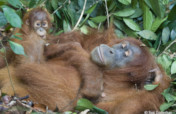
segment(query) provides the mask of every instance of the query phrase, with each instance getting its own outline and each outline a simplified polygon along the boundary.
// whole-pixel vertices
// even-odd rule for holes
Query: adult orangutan
[[[17,68],[11,70],[15,74],[13,75],[15,88],[17,93],[21,96],[30,95],[30,99],[41,104],[47,105],[50,109],[54,109],[56,105],[59,107],[60,111],[71,110],[75,106],[76,100],[79,97],[84,96],[84,92],[80,92],[81,85],[82,75],[86,75],[84,80],[88,80],[85,85],[89,86],[90,88],[95,87],[97,88],[93,90],[89,89],[88,90],[90,94],[90,98],[95,95],[94,91],[97,89],[100,93],[102,84],[102,74],[104,83],[103,86],[103,95],[99,99],[96,105],[100,108],[107,110],[111,114],[138,114],[142,113],[147,110],[159,110],[159,107],[164,100],[161,94],[162,91],[168,87],[170,81],[162,69],[155,63],[154,59],[148,50],[141,42],[134,39],[116,39],[110,35],[102,34],[102,41],[107,36],[105,40],[109,42],[108,45],[103,44],[93,49],[91,54],[83,48],[77,42],[75,43],[71,42],[60,44],[54,48],[50,48],[46,49],[46,55],[50,56],[50,54],[52,55],[46,63],[40,64],[33,63],[27,64],[22,65]],[[8,94],[12,93],[9,85],[7,82],[7,73],[3,71],[0,71],[0,76],[3,83],[2,91]],[[147,83],[159,84],[155,90],[149,91],[145,90],[143,86]],[[93,37],[90,35],[90,39],[98,39],[101,37]],[[101,42],[97,41],[98,45]],[[75,37],[74,33],[72,37]],[[97,44],[92,44],[96,46]]]
[[[45,39],[49,37],[47,32],[51,26],[51,20],[49,15],[47,11],[42,8],[36,8],[28,12],[24,15],[22,28],[15,31],[15,33],[20,33],[19,37],[23,38],[21,39],[23,40],[14,39],[10,39],[13,41],[22,45],[27,56],[19,55],[14,54],[8,45],[6,49],[7,53],[6,56],[8,63],[10,63],[14,65],[17,65],[22,63],[35,62],[40,63],[44,61],[43,52],[44,46],[46,44]],[[7,65],[2,55],[0,59],[0,68],[2,68]],[[0,54],[4,55],[3,54],[3,53]],[[35,56],[35,58],[32,57]],[[40,52],[41,52],[43,53],[39,53]]]
[[[38,63],[36,64],[40,63],[40,64],[45,62],[45,56],[43,56],[44,52],[45,38],[49,39],[51,37],[46,34],[48,29],[50,26],[50,19],[48,14],[44,9],[40,8],[36,8],[27,13],[24,17],[23,21],[24,23],[22,29],[19,29],[17,33],[21,33],[23,35],[19,36],[23,38],[23,40],[15,40],[15,42],[17,42],[24,46],[24,50],[27,56],[20,55],[16,55],[10,51],[7,54],[8,63],[9,61],[13,66],[18,67],[16,66],[21,64]],[[93,66],[91,62],[89,62],[86,64],[87,65],[82,67],[82,65],[76,67],[79,71],[79,75],[81,76],[83,82],[81,88],[81,92],[83,95],[92,99],[96,98],[101,94],[102,88],[102,84],[98,85],[100,86],[93,87],[89,86],[90,85],[86,83],[89,82],[91,80],[95,82],[94,84],[95,86],[96,82],[102,83],[102,78],[98,78],[98,77],[102,76],[98,71],[97,73],[95,72],[99,70],[97,69],[99,68],[95,68],[95,71],[93,75],[88,72],[83,72],[78,69],[80,68],[79,67],[87,69],[88,68],[89,70],[89,67]],[[5,59],[4,61],[3,58],[0,61],[0,63],[4,63],[1,67],[2,67],[5,65]],[[93,78],[97,77],[97,79],[98,80],[92,80],[92,76]],[[90,89],[92,89],[92,91],[90,94]],[[51,50],[52,52],[52,49],[50,49]],[[55,49],[54,50],[58,50],[56,49]]]

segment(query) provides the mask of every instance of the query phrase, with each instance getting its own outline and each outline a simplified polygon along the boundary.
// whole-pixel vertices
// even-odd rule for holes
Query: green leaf
[[[86,25],[83,25],[80,29],[81,32],[85,34],[88,34],[88,29]]]
[[[151,30],[152,25],[153,21],[153,15],[151,11],[150,10],[147,5],[146,6],[144,2],[143,5],[143,11],[144,9],[143,13],[144,11],[143,16],[143,26],[145,30]]]
[[[116,16],[121,17],[127,17],[133,15],[135,12],[136,11],[132,8],[126,8],[124,9],[119,11],[113,14]]]
[[[172,29],[170,37],[171,37],[171,40],[175,40],[176,38],[176,31],[173,29]]]
[[[149,91],[154,90],[157,86],[158,88],[158,85],[148,84],[144,86],[145,89]]]
[[[171,10],[168,16],[168,20],[173,21],[176,19],[176,13],[175,15],[176,9],[176,4]]]
[[[29,4],[29,8],[33,8],[34,7],[38,4],[39,0],[30,0]]]
[[[151,29],[154,33],[159,27],[167,18],[166,16],[164,19],[162,19],[157,17],[154,21],[151,28]]]
[[[70,111],[67,111],[62,114],[74,114]]]
[[[161,0],[149,0],[152,7],[152,9],[157,16],[161,18],[165,17],[164,16],[165,10],[165,6],[159,1]]]
[[[25,54],[23,46],[19,44],[12,41],[9,41],[10,46],[12,50],[15,54],[24,55],[25,57]]]
[[[93,109],[94,106],[93,103],[92,104],[89,100],[82,98],[78,100],[77,105],[75,109],[81,111],[85,110],[86,109]]]
[[[131,18],[135,18],[140,17],[143,13],[141,9],[140,8],[136,8],[138,9],[135,9],[135,13],[134,14],[129,17]]]
[[[162,94],[165,98],[167,102],[175,101],[174,96],[169,93],[162,93]]]
[[[137,36],[136,32],[135,32],[127,27],[125,24],[118,20],[115,20],[114,23],[115,26],[119,29],[127,34],[128,36],[137,37]]]
[[[97,5],[97,3],[95,4],[86,11],[84,12],[87,14],[91,14],[93,12]]]
[[[127,5],[131,4],[131,0],[118,0],[119,2],[125,5]]]
[[[1,27],[7,24],[7,21],[3,13],[1,11],[0,13],[0,21],[1,19],[0,23],[0,27]]]
[[[165,27],[162,31],[162,40],[163,44],[166,44],[167,43],[169,39],[170,33],[169,27]]]
[[[18,36],[14,35],[13,35],[9,38],[13,38],[17,39],[22,40],[22,38]]]
[[[100,23],[105,21],[106,20],[106,16],[98,16],[90,19],[96,23]]]
[[[93,110],[99,114],[108,114],[108,112],[106,112],[106,111],[95,106],[94,105]]]
[[[171,64],[172,64],[172,61],[168,55],[162,54],[164,55],[162,55],[157,58],[157,62],[160,63],[165,70],[169,69]]]
[[[58,0],[51,0],[51,4],[55,11],[58,7]]]
[[[17,15],[13,9],[7,6],[2,6],[2,8],[4,12],[4,14],[8,22],[14,27],[21,28],[22,22],[19,16]]]
[[[70,27],[69,23],[67,23],[64,19],[63,24],[63,26],[64,32],[68,32],[71,31],[71,27]]]
[[[93,22],[89,20],[88,21],[88,25],[89,23],[90,27],[95,28],[99,27]]]
[[[138,34],[142,37],[149,40],[156,40],[157,36],[155,33],[149,30],[144,30],[136,33]]]
[[[171,74],[175,74],[176,72],[176,61],[174,61],[171,66]]]
[[[117,29],[114,30],[116,35],[117,35],[118,38],[123,38],[124,36],[122,32],[123,31],[121,31]]]
[[[1,53],[4,53],[5,52],[5,48],[3,46],[0,50]]]
[[[165,6],[166,5],[169,3],[169,0],[162,0],[162,2]]]
[[[160,107],[160,111],[165,111],[166,110],[174,104],[174,102],[169,102],[171,103],[163,103]]]
[[[123,18],[123,20],[127,26],[131,29],[135,31],[140,31],[141,30],[138,24],[133,21],[133,19],[125,18]]]
[[[21,8],[22,6],[21,2],[18,0],[7,0],[9,4],[15,7],[16,8]]]

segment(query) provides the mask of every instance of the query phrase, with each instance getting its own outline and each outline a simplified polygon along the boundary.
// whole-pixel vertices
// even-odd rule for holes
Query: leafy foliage
[[[170,75],[173,80],[171,84],[170,88],[163,92],[164,97],[166,98],[166,102],[159,108],[163,111],[165,110],[172,111],[176,109],[176,94],[175,90],[176,84],[176,12],[176,0],[73,0],[75,1],[69,0],[0,0],[0,27],[4,29],[7,33],[11,28],[18,27],[20,28],[22,24],[21,19],[23,15],[23,12],[26,12],[26,9],[31,8],[40,7],[44,7],[50,12],[53,19],[53,28],[51,29],[51,33],[58,35],[63,32],[67,32],[76,29],[80,29],[84,33],[88,32],[87,26],[97,29],[104,29],[110,26],[111,22],[114,25],[115,31],[118,37],[123,37],[130,36],[135,37],[140,39],[149,47],[151,51],[156,57],[157,62],[161,64],[166,71],[168,75]],[[22,48],[16,44],[12,46],[12,50],[18,49],[17,53],[22,52]],[[10,35],[8,41],[11,45],[14,43],[10,42],[10,37],[18,38]]]

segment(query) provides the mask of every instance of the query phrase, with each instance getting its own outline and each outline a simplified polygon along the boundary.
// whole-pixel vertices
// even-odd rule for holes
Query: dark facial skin
[[[47,34],[47,29],[48,31],[50,21],[48,16],[46,12],[42,10],[37,10],[39,11],[32,12],[29,16],[29,18],[26,23],[28,23],[28,24],[32,29],[33,27],[33,29],[41,38],[45,39]]]
[[[141,50],[136,46],[127,41],[124,41],[118,44],[116,44],[111,47],[108,46],[104,44],[102,44],[93,49],[93,51],[91,53],[91,57],[92,61],[101,66],[105,67],[107,69],[112,69],[118,67],[124,67],[129,63],[134,60],[135,57],[141,54]]]

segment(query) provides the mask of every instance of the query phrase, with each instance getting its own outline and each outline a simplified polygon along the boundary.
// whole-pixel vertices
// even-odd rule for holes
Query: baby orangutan
[[[42,8],[36,8],[28,12],[24,15],[22,28],[15,31],[15,33],[20,33],[19,37],[23,38],[21,39],[23,40],[15,39],[10,39],[13,41],[20,44],[24,47],[24,51],[26,55],[26,56],[21,55],[17,55],[13,53],[11,49],[9,47],[11,46],[7,46],[6,51],[6,56],[8,63],[15,65],[16,65],[32,62],[40,63],[44,62],[45,57],[43,56],[44,46],[46,44],[45,39],[49,37],[47,32],[51,26],[50,17],[47,11]],[[3,57],[1,55],[0,57],[0,68],[2,68],[7,65]],[[5,56],[3,53],[0,53],[1,54]]]

